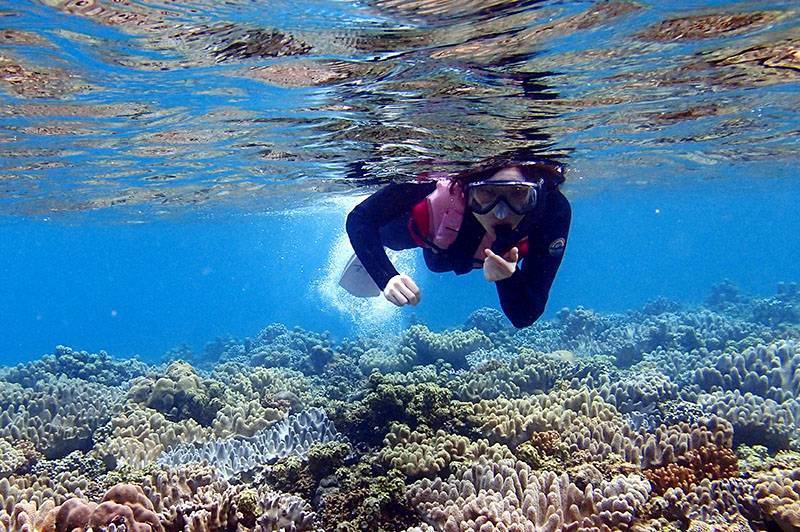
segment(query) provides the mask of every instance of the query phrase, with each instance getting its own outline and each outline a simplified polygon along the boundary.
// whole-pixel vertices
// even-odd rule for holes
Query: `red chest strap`
[[[517,245],[519,252],[519,256],[521,257],[526,257],[529,251],[529,245],[527,237],[526,237],[517,244]]]
[[[427,237],[430,233],[430,225],[429,206],[426,198],[416,204],[412,209],[409,221],[409,231],[415,243],[421,247],[430,247],[426,241]]]

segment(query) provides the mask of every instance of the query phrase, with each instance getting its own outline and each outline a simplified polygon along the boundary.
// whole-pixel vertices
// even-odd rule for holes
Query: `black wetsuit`
[[[543,313],[551,286],[561,262],[571,220],[570,204],[563,194],[555,188],[550,188],[542,203],[535,213],[526,216],[509,242],[502,242],[500,236],[492,247],[495,252],[501,253],[513,246],[524,236],[528,236],[528,253],[516,270],[509,278],[496,282],[499,299],[503,311],[515,327],[525,327],[536,321]],[[418,247],[409,230],[412,208],[436,188],[435,182],[414,182],[410,183],[393,183],[384,187],[355,207],[348,216],[346,227],[352,246],[362,264],[381,290],[398,273],[386,254],[384,246],[396,250]],[[446,250],[437,252],[429,248],[424,249],[425,264],[433,271],[453,271],[459,275],[473,270],[475,252],[485,234],[484,228],[467,208],[457,239]]]

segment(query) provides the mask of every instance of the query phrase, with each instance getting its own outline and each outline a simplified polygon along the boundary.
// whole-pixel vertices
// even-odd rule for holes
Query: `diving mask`
[[[467,185],[467,205],[474,212],[481,215],[488,213],[502,202],[508,209],[518,215],[523,215],[534,211],[539,200],[543,179],[536,182],[491,180],[475,182]]]

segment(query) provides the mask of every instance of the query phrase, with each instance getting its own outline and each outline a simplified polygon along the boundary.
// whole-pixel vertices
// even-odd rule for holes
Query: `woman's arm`
[[[366,270],[381,290],[385,289],[388,281],[398,273],[386,254],[380,235],[380,229],[400,216],[409,217],[412,208],[435,189],[435,182],[426,182],[422,183],[392,183],[379,190],[355,207],[347,216],[346,229],[353,249]]]
[[[549,296],[549,292],[561,262],[565,248],[571,220],[571,208],[567,199],[559,192],[553,192],[548,201],[547,211],[542,221],[528,236],[529,251],[527,257],[523,259],[522,266],[506,279],[496,282],[501,308],[515,327],[520,328],[533,324],[543,313]]]

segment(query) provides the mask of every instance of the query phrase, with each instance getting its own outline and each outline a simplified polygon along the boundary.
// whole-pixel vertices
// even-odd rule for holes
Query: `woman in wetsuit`
[[[476,268],[482,268],[486,280],[495,284],[503,311],[515,327],[521,328],[533,324],[543,313],[550,289],[563,256],[571,219],[571,205],[557,187],[564,181],[563,166],[548,160],[522,161],[495,159],[446,179],[389,184],[356,206],[348,216],[346,227],[353,248],[363,267],[386,299],[398,306],[419,304],[421,292],[410,276],[398,272],[387,256],[384,246],[395,250],[422,247],[426,265],[434,272],[452,271],[462,275]]]

